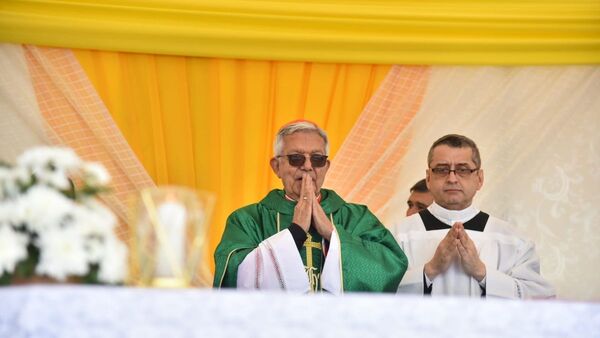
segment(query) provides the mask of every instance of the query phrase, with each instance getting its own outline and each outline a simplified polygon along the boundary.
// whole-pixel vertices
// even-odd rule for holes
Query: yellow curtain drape
[[[75,49],[75,54],[122,132],[146,169],[157,184],[176,184],[215,192],[219,198],[209,232],[209,252],[213,252],[221,236],[227,216],[234,210],[244,205],[257,202],[272,188],[281,187],[279,180],[269,169],[273,138],[278,128],[285,123],[300,118],[312,120],[325,128],[330,135],[331,155],[335,154],[365,105],[389,70],[389,66],[378,65],[322,64],[317,63],[250,61],[105,52]]]
[[[0,41],[70,48],[79,48],[159,54],[248,59],[381,64],[461,64],[508,65],[585,64],[600,63],[600,2],[596,0],[485,0],[422,1],[408,0],[330,0],[325,2],[313,0],[154,0],[150,1],[128,0],[4,0],[0,2]]]

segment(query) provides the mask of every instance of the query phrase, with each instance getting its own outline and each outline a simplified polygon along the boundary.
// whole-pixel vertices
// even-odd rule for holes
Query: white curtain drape
[[[154,186],[153,182],[134,154],[70,50],[6,44],[0,44],[0,160],[14,162],[15,158],[26,149],[33,146],[47,144],[71,147],[83,160],[101,162],[108,170],[112,178],[111,185],[112,193],[104,195],[102,199],[115,213],[122,223],[117,232],[122,238],[126,238],[127,199],[142,188]]]
[[[18,155],[26,149],[34,145],[46,144],[48,140],[44,131],[43,122],[37,103],[34,89],[31,82],[26,60],[21,45],[0,44],[0,159],[6,161],[13,162]]]

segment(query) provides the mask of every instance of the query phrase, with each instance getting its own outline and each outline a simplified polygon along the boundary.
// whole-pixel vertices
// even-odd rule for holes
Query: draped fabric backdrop
[[[24,150],[35,145],[52,144],[72,147],[85,161],[97,161],[103,163],[112,175],[112,194],[106,194],[102,197],[115,213],[121,222],[119,233],[123,239],[127,238],[125,225],[127,210],[126,202],[132,192],[155,185],[131,150],[72,53],[68,50],[30,47],[23,48],[14,45],[0,44],[1,65],[7,72],[1,72],[17,79],[4,78],[0,83],[0,95],[2,106],[0,154],[2,159],[11,162]]]
[[[1,53],[0,62],[0,147],[1,160],[12,161],[22,152],[33,145],[42,144],[49,142],[44,129],[44,123],[36,100],[36,96],[30,76],[23,49],[17,45],[1,44],[0,49]]]
[[[600,63],[600,3],[594,0],[468,1],[423,2],[403,1],[263,1],[111,0],[100,3],[90,0],[4,0],[0,5],[0,41],[80,49],[76,50],[7,45],[0,47],[0,157],[9,160],[28,146],[41,143],[64,144],[73,147],[83,158],[101,160],[116,178],[115,197],[109,202],[123,220],[125,195],[153,184],[179,184],[218,193],[218,204],[210,230],[210,252],[220,238],[226,215],[238,207],[254,202],[279,183],[268,167],[273,134],[281,124],[299,118],[314,120],[331,134],[333,164],[325,184],[349,200],[368,204],[389,225],[402,215],[408,187],[424,175],[426,150],[432,141],[448,131],[469,134],[481,145],[486,181],[477,201],[481,208],[511,221],[537,241],[542,257],[542,271],[557,285],[560,298],[599,299],[600,287],[592,269],[598,259],[598,251],[588,247],[598,236],[597,198],[592,194],[599,186],[593,174],[598,167],[598,82],[598,66],[567,67]],[[433,67],[432,65],[460,65],[516,65],[520,67]],[[522,67],[530,65],[559,65],[563,67]],[[391,67],[385,64],[417,65]]]
[[[330,135],[331,155],[335,154],[363,108],[391,66],[330,64],[287,62],[231,60],[105,52],[76,51],[76,55],[100,94],[120,129],[156,184],[179,184],[217,193],[216,212],[209,232],[210,252],[214,250],[221,237],[226,218],[234,209],[259,200],[271,189],[281,187],[280,181],[271,171],[268,163],[273,154],[273,140],[278,128],[287,122],[302,118],[312,120],[325,128]]]

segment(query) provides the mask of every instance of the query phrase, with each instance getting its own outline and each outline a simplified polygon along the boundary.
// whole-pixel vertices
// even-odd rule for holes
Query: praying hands
[[[308,232],[312,222],[312,224],[320,235],[327,240],[330,240],[333,229],[333,225],[327,217],[320,204],[316,195],[314,181],[308,173],[304,173],[302,177],[302,186],[299,200],[295,207],[293,219],[293,223],[297,224],[306,232]]]
[[[485,265],[479,258],[476,247],[466,232],[462,223],[456,222],[439,244],[432,259],[424,266],[424,272],[430,280],[433,280],[436,276],[445,272],[453,262],[458,261],[462,266],[465,272],[469,275],[473,277],[479,282],[485,277],[486,273]]]

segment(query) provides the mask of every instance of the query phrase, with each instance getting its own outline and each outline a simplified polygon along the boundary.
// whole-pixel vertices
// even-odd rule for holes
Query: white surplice
[[[238,268],[237,277],[237,288],[241,289],[282,290],[306,293],[310,292],[310,286],[307,272],[290,231],[284,230],[266,239],[246,256]],[[339,237],[335,228],[332,233],[328,251],[321,274],[321,283],[322,289],[334,294],[342,294],[341,263],[341,254]]]
[[[483,231],[466,230],[469,237],[473,240],[480,258],[486,266],[485,290],[487,297],[518,298],[550,298],[555,296],[554,288],[540,275],[540,262],[535,250],[535,244],[506,222],[490,216]],[[398,293],[408,293],[423,294],[425,289],[423,270],[425,264],[432,258],[439,243],[447,233],[448,229],[427,231],[420,215],[415,214],[394,225],[393,232],[400,246],[408,258],[408,269],[399,286]],[[478,297],[482,296],[482,289],[477,280],[467,275],[458,262],[454,262],[446,272],[435,277],[432,282],[431,295],[457,295]],[[434,202],[428,209],[431,214],[439,220],[450,226],[456,222],[468,222],[481,211],[472,206],[460,211],[447,210]]]

